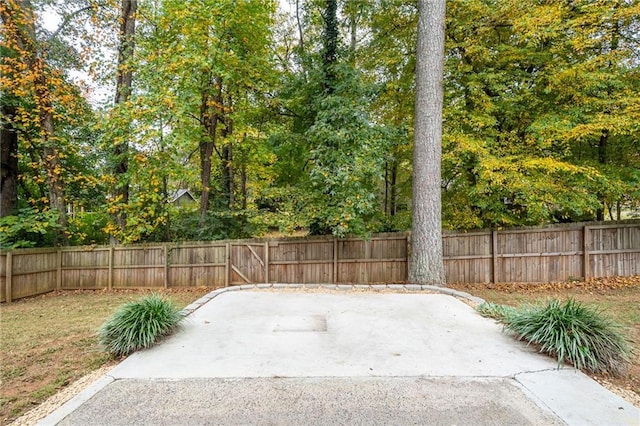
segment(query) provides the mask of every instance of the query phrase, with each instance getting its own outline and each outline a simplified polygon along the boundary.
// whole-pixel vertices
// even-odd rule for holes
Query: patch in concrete
[[[327,321],[325,315],[311,315],[307,316],[289,316],[279,317],[272,328],[273,332],[327,332]]]

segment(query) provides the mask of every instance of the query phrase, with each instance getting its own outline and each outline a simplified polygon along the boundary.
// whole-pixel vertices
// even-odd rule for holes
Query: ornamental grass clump
[[[571,299],[562,304],[559,300],[551,300],[545,305],[520,309],[507,317],[505,328],[514,333],[520,338],[538,346],[541,351],[557,357],[559,366],[567,362],[573,364],[575,368],[595,373],[608,373],[614,375],[624,374],[630,353],[629,345],[619,325],[615,323],[596,309],[587,307]]]
[[[484,317],[492,318],[504,323],[507,322],[509,317],[516,311],[513,307],[505,305],[488,302],[484,302],[476,308],[479,313]]]
[[[118,357],[127,355],[139,349],[150,347],[162,337],[168,335],[176,329],[182,317],[181,311],[169,301],[156,294],[152,294],[139,300],[130,302],[124,305],[104,323],[99,332],[100,344],[109,352]]]

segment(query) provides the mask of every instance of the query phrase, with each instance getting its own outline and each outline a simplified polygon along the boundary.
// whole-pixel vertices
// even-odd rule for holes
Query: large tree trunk
[[[67,224],[66,206],[62,178],[61,156],[56,141],[53,114],[54,109],[49,88],[49,80],[47,74],[47,66],[44,59],[44,54],[41,50],[36,37],[35,17],[32,5],[29,0],[15,1],[16,10],[7,9],[2,17],[5,25],[11,26],[16,37],[15,41],[24,53],[25,61],[29,71],[32,75],[34,104],[37,112],[40,135],[38,146],[46,173],[46,182],[49,194],[49,206],[59,212],[58,224],[60,228],[56,235],[56,244],[67,244],[66,230]],[[18,16],[14,22],[12,12]]]
[[[390,194],[390,202],[389,214],[392,218],[397,214],[397,181],[398,163],[396,159],[392,160],[391,169]]]
[[[296,0],[296,2],[295,6],[297,26],[299,35],[299,46],[298,44],[299,54],[302,56],[304,52],[304,36],[302,22],[300,6],[300,0]]]
[[[130,63],[133,58],[135,39],[134,40],[137,4],[137,0],[122,0],[121,7],[118,58],[118,64],[116,74],[116,88],[115,103],[116,105],[124,103],[128,101],[130,97],[132,88],[132,68]],[[126,138],[114,146],[114,154],[116,162],[114,169],[114,173],[116,177],[116,185],[114,193],[120,204],[127,205],[129,198],[128,157],[129,144]],[[126,215],[123,210],[119,210],[114,216],[115,221],[123,231],[126,226]]]
[[[325,94],[330,95],[335,91],[336,77],[334,67],[337,60],[338,34],[337,5],[337,0],[326,0],[324,15],[324,27],[323,42],[324,46],[323,57],[323,72],[324,76],[323,87]]]
[[[397,212],[397,178],[398,164],[397,159],[393,158],[392,160],[388,160],[385,164],[385,188],[384,211],[388,218],[393,218]]]
[[[53,115],[53,105],[48,87],[48,81],[45,68],[46,66],[43,59],[39,57],[35,51],[30,61],[33,71],[36,75],[35,82],[35,97],[39,113],[39,121],[41,133],[42,158],[46,172],[46,180],[49,193],[49,205],[59,212],[58,224],[60,228],[56,236],[56,242],[66,246],[68,241],[66,233],[67,223],[66,204],[65,200],[60,161],[61,157],[56,145]]]
[[[231,210],[233,210],[235,203],[235,184],[234,155],[232,142],[229,142],[224,145],[222,152],[221,165],[222,185],[223,197],[225,205]],[[224,119],[224,126],[221,131],[221,135],[223,139],[229,137],[233,132],[233,119],[227,115]],[[231,107],[233,105],[233,101],[231,97],[229,97],[227,107]]]
[[[14,42],[21,50],[27,67],[33,82],[33,96],[40,129],[40,138],[38,146],[46,173],[46,179],[49,195],[49,203],[51,207],[58,210],[60,214],[58,222],[61,228],[58,234],[59,240],[63,245],[67,241],[65,232],[67,224],[63,185],[61,179],[60,154],[56,146],[53,115],[53,104],[49,90],[49,84],[44,56],[36,39],[35,18],[32,5],[29,0],[23,0],[5,4],[0,8],[2,15],[2,21],[6,28],[6,34],[10,34]],[[11,141],[12,136],[3,132],[3,154],[5,136]],[[11,145],[7,145],[10,157],[11,155]],[[13,154],[17,154],[17,147]],[[7,127],[6,131],[12,132]]]
[[[200,201],[199,215],[200,219],[200,225],[202,226],[205,221],[210,202],[211,184],[212,157],[214,145],[210,139],[216,137],[210,134],[208,138],[201,141],[199,146],[201,163],[200,178],[202,190]]]
[[[221,174],[222,176],[222,196],[225,204],[228,209],[233,209],[235,202],[234,191],[235,193],[233,159],[233,145],[229,143],[222,148]]]
[[[115,104],[125,103],[130,97],[132,85],[132,68],[130,62],[133,58],[135,42],[135,28],[136,22],[137,0],[122,0],[121,7],[121,22],[119,33],[118,64],[116,75],[116,89]]]
[[[416,74],[416,89],[413,166],[413,208],[412,247],[409,271],[409,281],[417,283],[441,286],[446,285],[442,249],[441,212],[441,150],[442,128],[444,44],[445,2],[440,0],[419,0],[419,9]]]
[[[13,213],[17,206],[18,168],[18,140],[17,133],[11,123],[15,114],[15,108],[8,105],[2,105],[2,121],[0,131],[1,162],[0,167],[0,217],[4,217]]]
[[[207,117],[211,120],[207,128],[207,136],[202,139],[199,146],[200,156],[200,178],[202,190],[200,201],[199,218],[200,216],[200,226],[204,225],[208,209],[210,204],[211,182],[212,158],[215,146],[217,118],[217,114],[213,114],[213,117]]]
[[[205,76],[203,93],[200,111],[200,121],[206,130],[207,134],[202,139],[199,146],[200,156],[200,177],[202,190],[199,209],[200,225],[204,224],[210,204],[212,163],[212,158],[214,151],[221,159],[221,155],[216,146],[218,121],[221,119],[222,97],[222,80],[219,76],[212,80],[210,76]],[[211,98],[210,91],[215,84],[215,94]]]
[[[246,163],[243,163],[241,167],[240,185],[241,201],[241,209],[246,211],[247,207],[247,176]]]
[[[607,163],[607,148],[609,131],[603,128],[598,144],[598,162],[603,165]],[[601,194],[601,207],[598,208],[596,212],[596,220],[601,221],[605,220],[604,209],[607,202]]]

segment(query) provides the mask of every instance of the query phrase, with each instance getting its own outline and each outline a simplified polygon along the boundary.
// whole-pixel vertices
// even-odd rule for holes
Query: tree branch
[[[89,5],[91,6],[86,6],[70,13],[64,16],[62,22],[54,32],[47,38],[46,42],[47,44],[53,41],[72,19],[84,12],[93,8],[93,6]],[[99,6],[104,6],[104,4],[99,4]]]

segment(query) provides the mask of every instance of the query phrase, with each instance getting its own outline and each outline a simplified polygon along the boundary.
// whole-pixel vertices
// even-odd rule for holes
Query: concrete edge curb
[[[115,379],[107,373],[98,379],[78,394],[74,396],[58,408],[48,415],[38,421],[35,425],[42,426],[52,426],[57,424],[83,404],[94,396],[107,386],[115,381]]]
[[[375,292],[385,290],[405,291],[414,292],[434,292],[465,299],[473,303],[480,304],[485,303],[484,299],[472,295],[468,293],[444,287],[408,283],[402,284],[328,284],[314,283],[296,284],[274,283],[264,283],[260,284],[250,284],[235,286],[231,286],[217,289],[198,299],[182,309],[181,314],[183,317],[187,317],[205,304],[221,294],[231,291],[274,289],[288,290],[289,289],[318,289],[340,291],[367,290]]]

